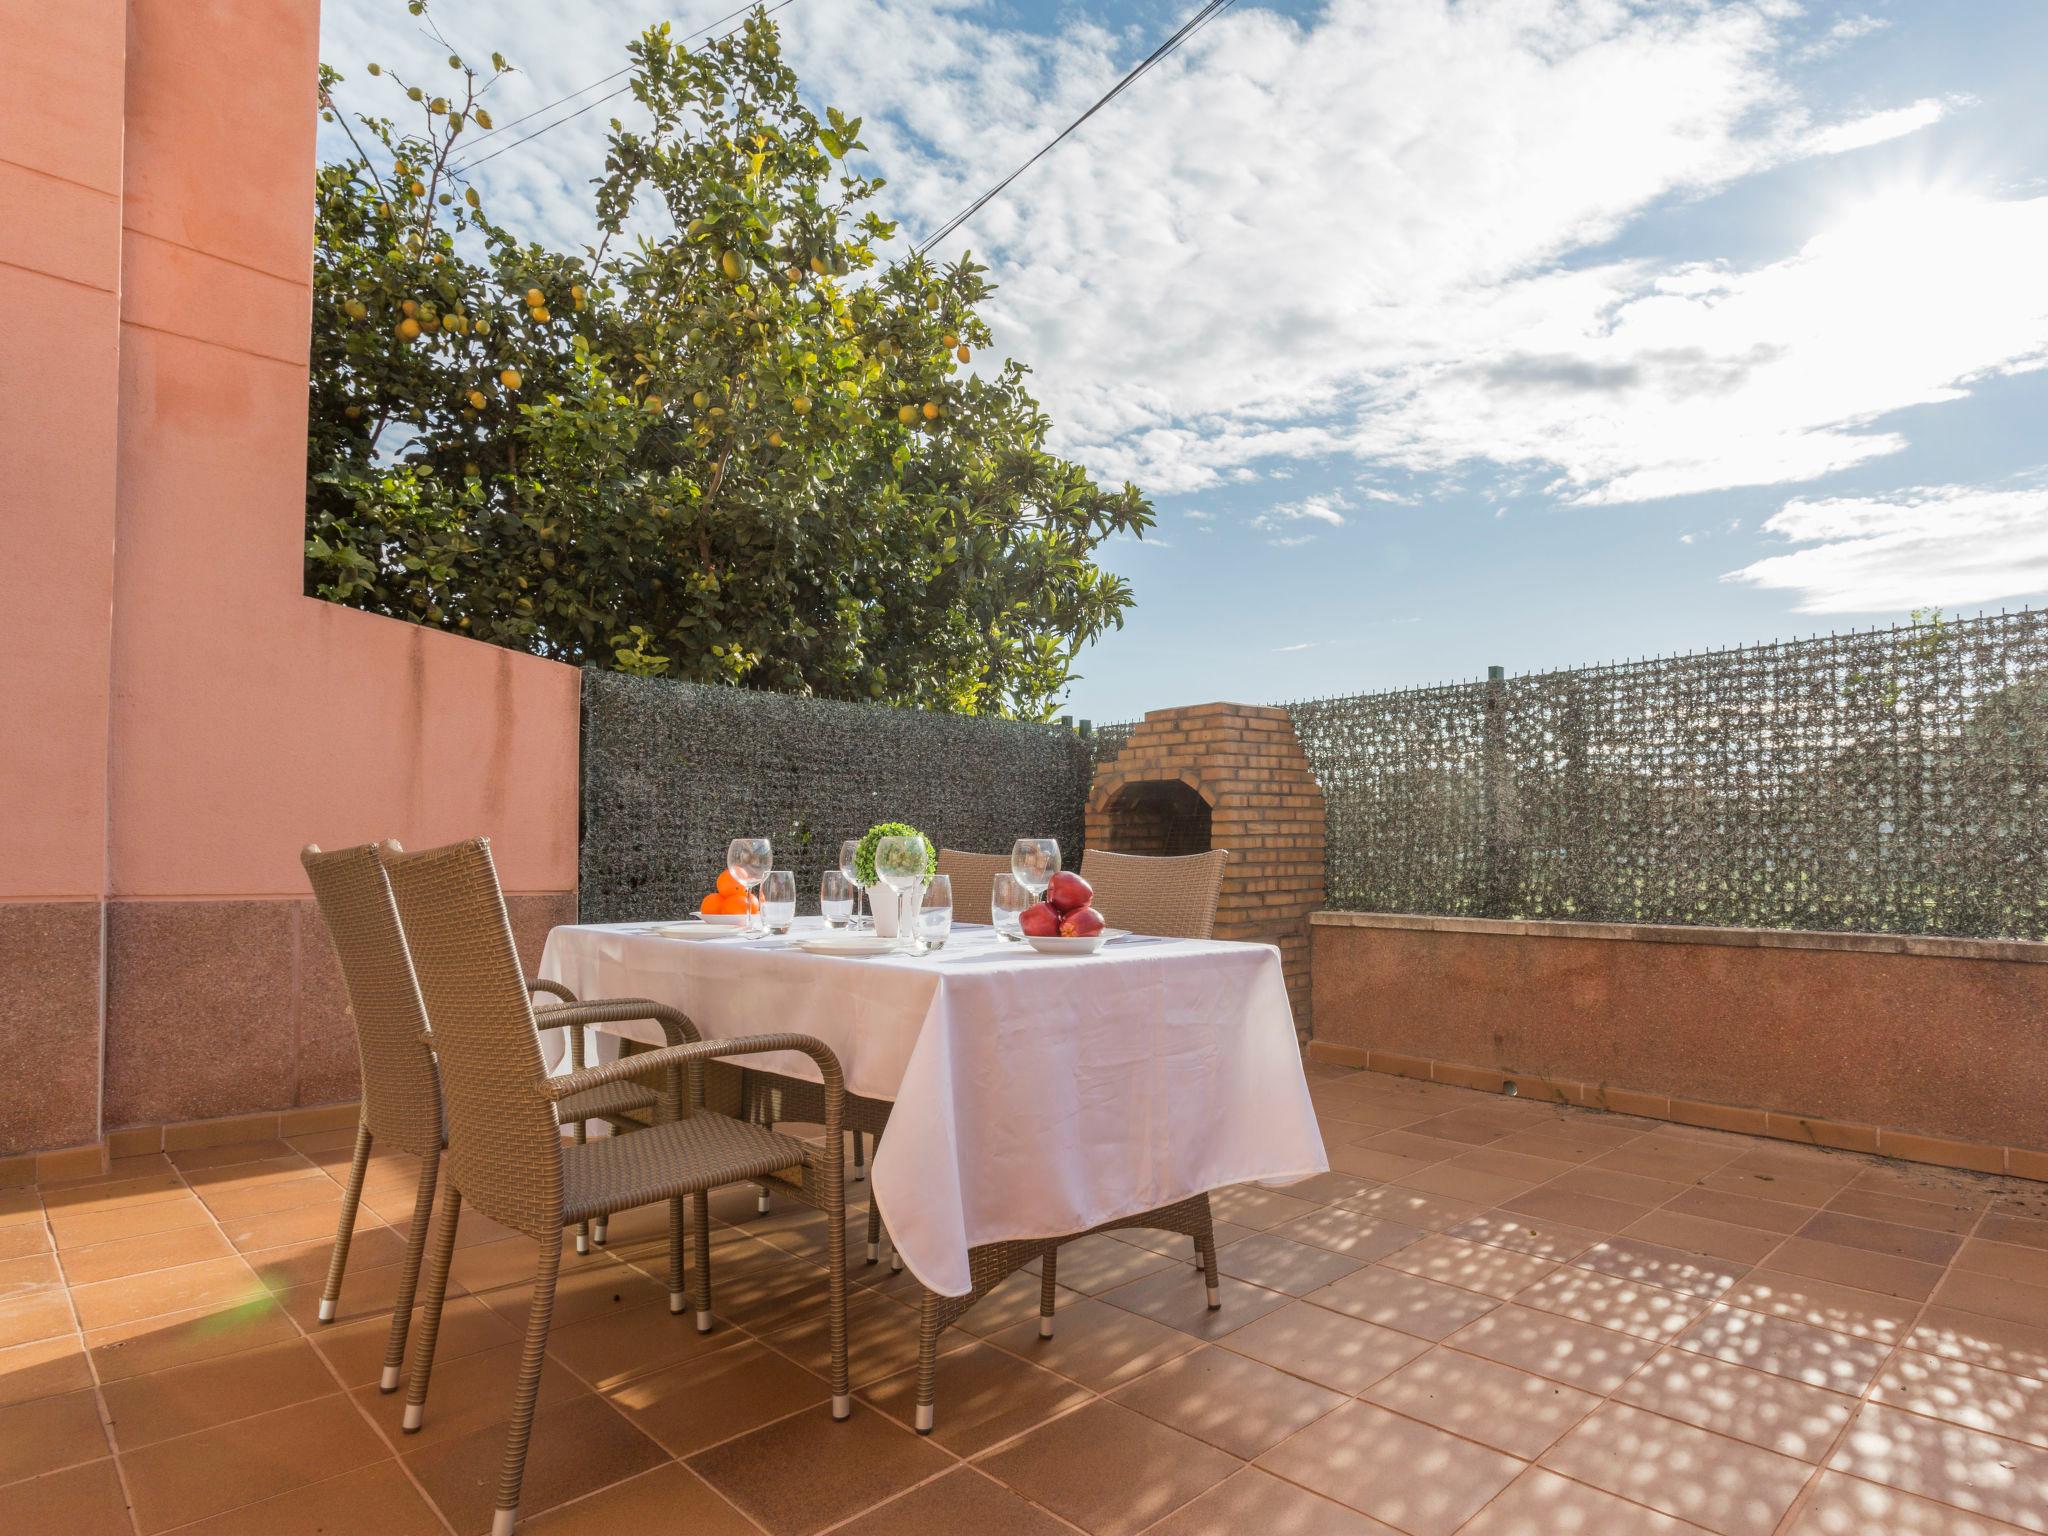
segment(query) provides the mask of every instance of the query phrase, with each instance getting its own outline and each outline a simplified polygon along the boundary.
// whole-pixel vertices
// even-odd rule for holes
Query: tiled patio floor
[[[1966,1175],[1387,1078],[1311,1069],[1335,1172],[1285,1192],[1234,1190],[1218,1197],[1226,1305],[1207,1314],[1181,1238],[1092,1239],[1065,1252],[1057,1337],[1036,1338],[1036,1280],[1021,1276],[947,1337],[935,1438],[907,1430],[915,1333],[903,1277],[856,1266],[854,1418],[831,1423],[824,1380],[818,1226],[792,1209],[754,1219],[747,1193],[721,1200],[714,1271],[721,1328],[706,1339],[666,1311],[658,1216],[617,1221],[609,1251],[568,1263],[525,1491],[526,1531],[793,1533],[1162,1536],[1594,1536],[1599,1533],[1849,1536],[2048,1531],[2048,1186]],[[387,1301],[416,1171],[402,1159],[379,1160],[337,1325],[314,1322],[350,1132],[133,1159],[96,1181],[0,1191],[0,1532],[464,1534],[486,1530],[532,1246],[467,1219],[425,1433],[398,1434],[399,1398],[376,1393]]]

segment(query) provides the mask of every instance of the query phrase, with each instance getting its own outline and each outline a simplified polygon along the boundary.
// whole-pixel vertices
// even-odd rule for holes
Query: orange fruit
[[[745,887],[728,871],[721,871],[717,878],[717,893],[727,896],[740,896],[745,894]]]
[[[724,909],[723,905],[725,898],[720,894],[714,893],[704,897],[700,903],[700,914],[709,915],[722,913]]]

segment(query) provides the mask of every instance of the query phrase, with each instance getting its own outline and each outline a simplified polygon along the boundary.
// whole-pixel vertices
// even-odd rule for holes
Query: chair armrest
[[[551,1100],[653,1070],[694,1069],[699,1063],[735,1056],[791,1051],[808,1055],[819,1067],[825,1095],[825,1138],[828,1157],[836,1161],[843,1153],[844,1086],[842,1069],[834,1051],[813,1036],[788,1033],[676,1044],[562,1075],[540,1079],[541,1092]],[[701,1108],[702,1073],[689,1070],[695,1096]],[[646,1006],[636,1002],[584,1006],[635,1008]],[[625,1017],[651,1016],[635,1012]]]
[[[539,992],[549,994],[564,1003],[572,1004],[579,1001],[571,990],[559,983],[537,977],[526,978],[526,983],[529,993]]]
[[[618,998],[566,1003],[547,1007],[536,1012],[535,1022],[538,1029],[574,1028],[596,1024],[649,1020],[661,1024],[668,1046],[692,1043],[702,1039],[692,1022],[679,1010],[646,998]],[[645,1055],[631,1059],[644,1063]]]

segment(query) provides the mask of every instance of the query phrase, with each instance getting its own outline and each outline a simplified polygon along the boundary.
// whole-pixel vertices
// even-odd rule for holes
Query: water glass
[[[762,884],[772,869],[772,848],[769,838],[735,838],[728,846],[728,871],[745,889],[751,899],[754,889]],[[756,926],[759,920],[752,900],[744,932],[749,936],[757,936],[760,930]]]
[[[761,919],[768,933],[777,935],[789,932],[794,922],[797,896],[794,872],[789,870],[771,870],[762,883],[760,905]]]
[[[850,925],[855,929],[863,928],[866,924],[858,912],[865,893],[857,875],[857,856],[861,839],[850,839],[841,843],[839,870],[854,891],[855,914]]]
[[[834,868],[823,872],[820,888],[820,910],[828,929],[842,929],[848,927],[852,920],[855,888],[851,879],[842,869]]]
[[[953,913],[953,893],[949,875],[937,874],[925,887],[918,915],[918,936],[924,946],[932,949],[943,948],[949,936]]]
[[[991,900],[992,923],[1000,940],[1023,942],[1019,916],[1023,909],[1035,903],[1032,892],[1011,873],[997,873],[994,878]]]
[[[1011,872],[1015,878],[1038,898],[1046,889],[1052,877],[1061,868],[1059,847],[1056,840],[1047,838],[1021,838],[1012,845]]]

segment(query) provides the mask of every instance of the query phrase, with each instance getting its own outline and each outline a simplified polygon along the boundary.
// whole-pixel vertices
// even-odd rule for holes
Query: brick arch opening
[[[1208,852],[1212,848],[1213,814],[1211,803],[1199,790],[1179,779],[1146,779],[1124,784],[1106,797],[1102,810],[1100,846],[1109,851],[1158,856],[1175,856]]]

